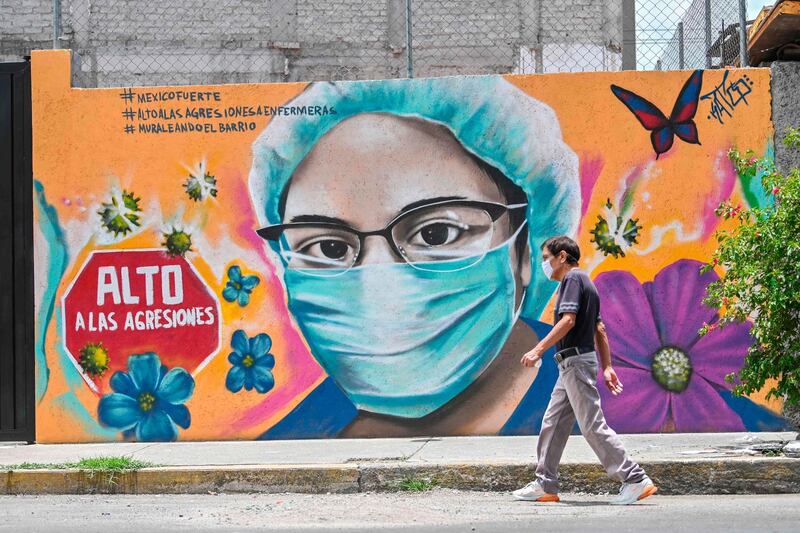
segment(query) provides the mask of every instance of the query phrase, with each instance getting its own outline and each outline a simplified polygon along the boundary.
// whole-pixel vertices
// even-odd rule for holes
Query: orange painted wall
[[[324,383],[327,376],[287,307],[282,267],[275,253],[253,233],[260,221],[248,189],[253,143],[275,117],[257,116],[241,120],[254,123],[251,130],[219,132],[221,119],[143,120],[138,112],[205,107],[223,111],[234,106],[285,106],[309,87],[305,83],[229,85],[195,87],[79,89],[70,87],[70,55],[66,50],[33,53],[33,120],[34,178],[37,183],[35,240],[37,317],[37,439],[41,442],[82,442],[137,438],[134,424],[132,436],[99,420],[98,409],[102,397],[112,393],[109,373],[92,378],[66,350],[62,300],[86,260],[96,251],[164,249],[165,235],[178,228],[191,235],[192,245],[185,257],[220,304],[220,347],[201,370],[185,369],[195,384],[185,406],[192,415],[188,428],[175,428],[180,440],[256,439],[275,426]],[[733,146],[763,154],[771,149],[769,70],[761,69],[704,72],[700,95],[710,94],[717,85],[746,79],[747,100],[728,105],[722,121],[711,115],[713,96],[700,98],[695,119],[701,144],[692,144],[676,138],[671,149],[657,158],[649,134],[610,89],[612,83],[644,97],[668,115],[690,72],[630,72],[505,76],[509,84],[553,110],[565,142],[578,159],[581,211],[576,238],[583,252],[582,265],[595,280],[602,274],[623,271],[646,283],[679,260],[705,261],[714,249],[713,231],[719,227],[712,211],[721,201],[746,202],[740,184],[725,154]],[[232,336],[239,329],[251,338],[262,332],[270,336],[274,385],[264,394],[256,390],[232,392],[226,385]],[[608,198],[617,210],[627,190],[641,231],[623,256],[606,255],[591,232],[600,217],[608,218],[604,206]],[[141,223],[128,233],[112,234],[98,213],[121,190],[133,192],[139,200]],[[244,306],[223,298],[231,265],[239,265],[244,274],[260,278]],[[219,102],[139,102],[137,96],[165,91],[202,91],[218,94]],[[185,184],[201,162],[216,181],[217,194],[194,201],[187,195]],[[215,133],[141,133],[140,124],[212,123]],[[755,396],[751,401],[767,421],[780,407]],[[761,415],[731,410],[733,416],[754,428]],[[113,368],[125,371],[128,353],[109,353]],[[552,300],[537,319],[551,322]],[[337,432],[320,422],[319,436],[332,436]],[[680,430],[667,416],[659,430]],[[304,414],[305,437],[316,422]],[[506,404],[505,415],[510,420],[518,405]],[[475,431],[467,423],[447,434]],[[506,432],[531,433],[523,423]],[[534,394],[545,398],[550,393],[541,386]],[[135,95],[130,102],[121,96],[128,89]],[[98,394],[87,381],[100,383]],[[308,413],[324,412],[324,405]],[[534,254],[533,269],[541,260]]]

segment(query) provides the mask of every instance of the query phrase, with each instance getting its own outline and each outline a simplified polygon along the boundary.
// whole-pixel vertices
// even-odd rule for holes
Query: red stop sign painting
[[[194,374],[219,350],[221,317],[218,300],[193,267],[184,257],[169,255],[161,250],[93,251],[63,296],[63,339],[68,353],[92,389],[97,393],[108,392],[108,381],[116,370],[126,371],[128,356],[154,351],[168,368],[180,367]]]

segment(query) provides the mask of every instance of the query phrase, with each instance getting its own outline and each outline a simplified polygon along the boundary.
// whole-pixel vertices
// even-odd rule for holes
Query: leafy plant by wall
[[[771,159],[754,157],[751,151],[742,154],[733,148],[729,155],[740,176],[759,176],[770,201],[747,207],[724,202],[717,210],[718,217],[739,221],[738,225],[730,230],[717,232],[718,248],[704,270],[708,271],[718,266],[725,269],[721,279],[708,287],[705,303],[720,310],[720,321],[702,326],[701,335],[735,322],[752,321],[751,335],[755,338],[740,372],[728,376],[728,381],[734,383],[734,394],[748,394],[762,389],[769,383],[768,397],[783,398],[787,407],[800,405],[800,329],[797,324],[800,319],[800,169],[795,168],[785,175],[778,171]],[[790,128],[784,140],[785,145],[800,150],[800,128]]]

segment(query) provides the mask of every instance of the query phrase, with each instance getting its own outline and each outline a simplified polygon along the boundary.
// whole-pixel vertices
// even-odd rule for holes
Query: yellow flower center
[[[247,368],[251,367],[254,363],[254,358],[250,355],[249,354],[244,357],[242,361],[242,365]]]
[[[139,398],[139,405],[142,411],[147,412],[153,409],[155,402],[155,397],[150,393],[142,393]]]

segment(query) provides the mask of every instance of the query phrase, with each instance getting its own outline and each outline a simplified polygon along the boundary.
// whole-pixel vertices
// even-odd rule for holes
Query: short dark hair
[[[502,171],[478,157],[467,151],[468,155],[488,177],[494,181],[508,205],[517,204],[523,204],[528,202],[528,197],[521,187],[512,182]],[[510,230],[514,231],[522,225],[526,218],[526,209],[517,209],[509,211]],[[515,242],[515,248],[519,257],[522,258],[528,241],[528,227],[523,227]]]
[[[571,238],[562,235],[550,238],[541,245],[542,251],[546,248],[553,256],[557,255],[562,251],[566,252],[568,264],[577,264],[580,258],[580,249],[577,243]]]

